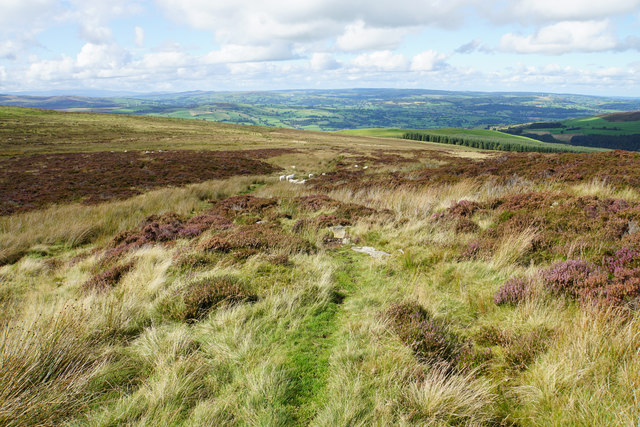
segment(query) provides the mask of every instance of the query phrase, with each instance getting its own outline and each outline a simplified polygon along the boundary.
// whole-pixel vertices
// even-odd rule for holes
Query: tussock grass
[[[496,404],[497,396],[490,381],[478,378],[472,373],[464,375],[451,375],[443,370],[433,369],[427,373],[423,379],[410,385],[404,393],[404,403],[409,414],[407,421],[414,423],[419,423],[426,419],[435,425],[450,425],[454,424],[475,425],[487,425],[495,422],[497,418]]]
[[[61,245],[71,248],[108,238],[121,231],[135,227],[145,218],[153,214],[160,214],[166,212],[175,212],[179,214],[188,214],[202,207],[203,201],[223,198],[247,188],[253,183],[262,179],[258,177],[237,177],[222,181],[215,181],[187,186],[183,188],[171,188],[154,191],[122,201],[104,203],[96,206],[87,206],[76,204],[51,207],[47,209],[0,218],[0,264],[15,261],[34,245]]]
[[[85,325],[87,313],[76,311],[73,306],[68,305],[53,313],[38,313],[34,310],[28,317],[6,324],[0,333],[0,412],[0,422],[4,425],[50,425],[57,424],[85,409],[97,397],[89,391],[91,382],[99,375],[102,366],[107,362],[94,347],[95,342],[89,336]]]
[[[613,185],[605,180],[600,178],[593,178],[593,179],[585,183],[575,185],[569,188],[578,196],[595,196],[603,198],[625,199],[631,201],[636,201],[640,200],[640,194],[635,189],[628,187],[622,188],[624,189],[617,188]]]
[[[499,242],[499,246],[494,253],[490,264],[495,268],[500,268],[508,266],[517,262],[519,258],[523,256],[530,248],[532,243],[536,236],[537,232],[534,228],[528,228],[517,234],[507,235]]]

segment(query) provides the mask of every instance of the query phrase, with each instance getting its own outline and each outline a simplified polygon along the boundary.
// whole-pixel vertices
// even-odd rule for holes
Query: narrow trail
[[[344,311],[344,302],[358,290],[358,271],[350,254],[336,253],[334,257],[339,264],[334,276],[334,285],[327,303],[323,305],[306,317],[298,328],[288,336],[285,345],[288,349],[285,366],[290,375],[292,382],[288,395],[287,408],[291,420],[298,425],[308,425],[316,416],[326,402],[327,392],[327,380],[330,375],[330,360],[335,351],[340,351],[340,347],[343,343],[339,334],[342,324],[342,317],[350,315]]]

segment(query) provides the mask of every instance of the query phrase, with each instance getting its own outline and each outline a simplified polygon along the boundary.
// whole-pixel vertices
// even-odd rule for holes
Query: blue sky
[[[202,90],[257,90],[311,88],[380,87],[489,91],[528,91],[640,97],[640,0],[420,0],[222,0],[65,0],[0,0],[0,92],[105,90],[143,92]]]

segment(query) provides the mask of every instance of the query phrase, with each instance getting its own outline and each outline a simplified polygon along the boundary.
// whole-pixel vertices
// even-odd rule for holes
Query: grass
[[[96,205],[64,204],[1,216],[0,324],[0,423],[8,425],[511,425],[637,425],[640,366],[637,300],[624,297],[637,295],[638,193],[638,157],[627,153],[567,154],[509,154],[461,157],[462,150],[419,149],[417,145],[394,145],[375,138],[355,139],[363,145],[345,145],[341,136],[329,148],[313,143],[299,153],[287,152],[271,160],[285,170],[318,174],[303,186],[280,181],[277,174],[223,178],[177,187],[159,188],[122,200],[108,200]],[[549,268],[568,259],[574,265],[590,263],[591,271],[620,265],[628,286],[622,290],[614,273],[593,288],[621,298],[612,303],[596,294],[590,299],[550,290],[549,280],[574,285],[576,276],[548,275]],[[352,250],[351,246],[373,246],[392,255],[376,259]],[[345,240],[336,240],[328,226],[345,223]]]
[[[439,129],[357,129],[341,131],[338,133],[349,135],[354,135],[389,138],[405,138],[407,134],[422,135],[429,135],[429,139],[421,138],[431,141],[438,137],[456,138],[468,142],[464,144],[459,143],[455,145],[465,145],[469,148],[473,147],[473,144],[482,141],[487,143],[504,144],[512,145],[519,148],[510,151],[539,151],[543,149],[556,150],[560,152],[587,152],[602,151],[601,149],[575,146],[569,146],[565,144],[557,143],[542,142],[528,137],[517,135],[513,135],[495,130],[451,128],[441,128]],[[417,139],[414,137],[410,137],[406,139]]]

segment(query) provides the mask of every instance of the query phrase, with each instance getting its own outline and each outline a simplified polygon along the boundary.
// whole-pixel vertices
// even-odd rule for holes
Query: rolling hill
[[[254,92],[193,92],[122,97],[92,98],[55,96],[51,97],[0,96],[0,105],[48,108],[70,111],[102,112],[183,118],[241,124],[330,131],[363,128],[485,128],[491,126],[539,121],[555,121],[584,116],[640,109],[640,99],[610,98],[576,95],[529,93],[497,93],[463,92],[401,89],[347,89],[343,90],[301,90]]]
[[[613,149],[623,149],[633,151],[640,151],[640,111],[627,111],[629,112],[613,113],[583,118],[577,118],[555,122],[542,122],[497,128],[502,131],[516,135],[525,136],[547,142],[558,142],[575,145]]]

